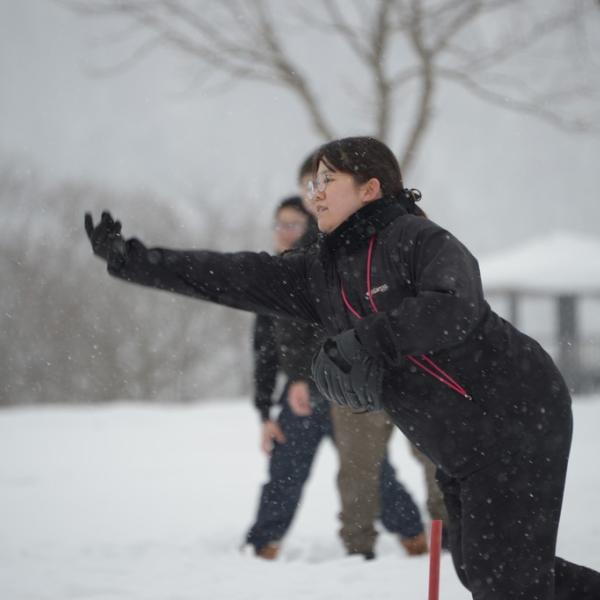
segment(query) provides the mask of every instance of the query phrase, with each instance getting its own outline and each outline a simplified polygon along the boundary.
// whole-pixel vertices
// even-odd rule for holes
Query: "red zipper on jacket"
[[[405,357],[424,371],[459,394],[470,399],[471,397],[461,385],[426,355],[421,355],[420,360],[411,355]],[[372,265],[373,255],[376,239],[374,234],[370,239],[368,247],[366,281],[367,279],[367,296],[373,313],[377,313],[378,309],[373,297],[372,290]],[[348,299],[342,282],[340,286],[341,296],[345,306],[357,319],[362,320],[364,317],[357,312]]]

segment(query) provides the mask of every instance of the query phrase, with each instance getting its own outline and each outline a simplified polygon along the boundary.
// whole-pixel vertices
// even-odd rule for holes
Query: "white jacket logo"
[[[371,290],[371,295],[373,296],[376,294],[385,292],[389,290],[389,288],[388,284],[383,284],[381,285],[376,287]],[[369,299],[368,294],[367,292],[365,295],[365,299],[367,300]]]

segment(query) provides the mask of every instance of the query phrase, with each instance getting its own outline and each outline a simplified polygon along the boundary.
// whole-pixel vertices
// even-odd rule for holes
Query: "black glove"
[[[110,213],[106,211],[102,213],[101,219],[98,225],[94,226],[92,217],[90,213],[85,213],[84,225],[92,246],[93,252],[98,256],[108,262],[116,263],[122,261],[125,257],[126,249],[126,245],[121,235],[121,223],[118,221],[114,221]]]
[[[312,367],[313,378],[321,394],[329,400],[339,405],[349,407],[354,412],[367,412],[379,410],[383,408],[381,399],[383,375],[384,371],[383,365],[368,354],[361,345],[353,330],[348,330],[332,338],[327,339],[313,360]]]

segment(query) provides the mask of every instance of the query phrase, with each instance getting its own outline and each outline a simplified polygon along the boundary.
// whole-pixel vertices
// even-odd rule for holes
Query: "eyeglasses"
[[[307,182],[306,188],[309,199],[313,200],[318,192],[324,192],[329,182],[333,181],[328,173],[323,172],[318,174],[315,179]]]
[[[274,230],[278,232],[297,232],[303,230],[306,226],[306,222],[296,221],[279,221],[279,220],[274,223]]]

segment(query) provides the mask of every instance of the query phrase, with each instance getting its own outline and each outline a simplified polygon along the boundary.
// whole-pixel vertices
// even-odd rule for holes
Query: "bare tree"
[[[341,43],[358,62],[368,84],[361,114],[367,113],[373,135],[397,146],[400,162],[406,170],[413,163],[433,119],[435,101],[442,82],[452,82],[483,101],[513,111],[517,111],[567,130],[582,132],[598,131],[597,121],[584,100],[597,100],[599,92],[581,64],[592,60],[594,36],[587,34],[590,27],[598,29],[596,3],[592,0],[546,1],[526,0],[326,0],[310,3],[289,0],[285,3],[266,0],[229,0],[194,2],[182,0],[58,0],[84,15],[118,17],[127,22],[128,28],[116,37],[133,40],[135,51],[112,70],[126,67],[159,46],[169,46],[200,65],[207,86],[231,85],[243,80],[253,80],[283,87],[299,98],[314,130],[325,140],[336,138],[335,118],[328,115],[315,78],[298,49],[297,39],[305,33],[327,35],[332,42]],[[560,47],[561,34],[572,34],[580,46],[572,53]],[[568,75],[557,81],[547,74],[561,68]],[[352,86],[353,96],[359,97],[365,86]],[[337,67],[331,67],[330,78],[337,78]],[[409,123],[400,133],[397,123]]]

